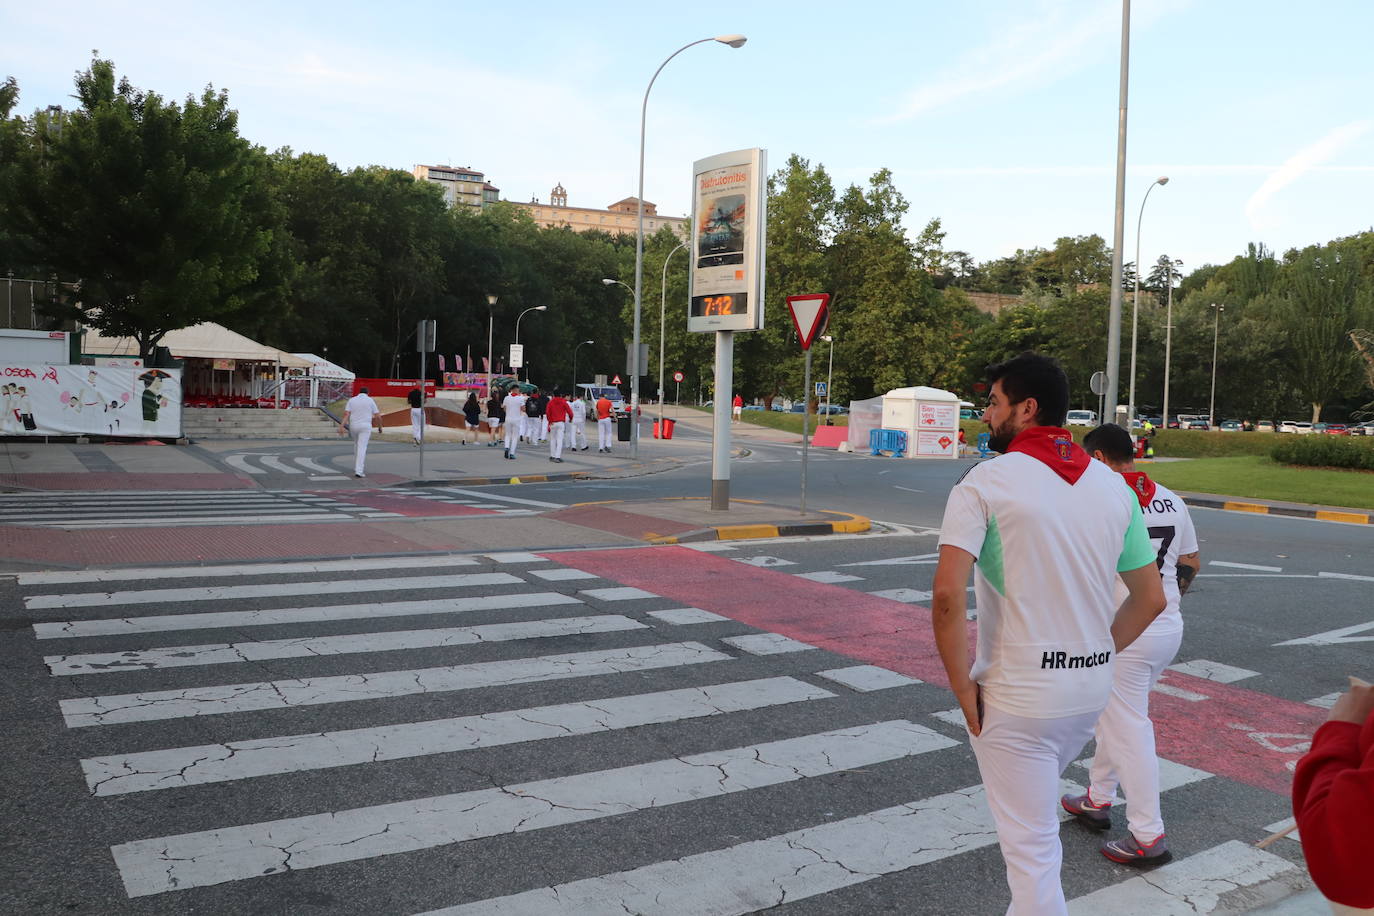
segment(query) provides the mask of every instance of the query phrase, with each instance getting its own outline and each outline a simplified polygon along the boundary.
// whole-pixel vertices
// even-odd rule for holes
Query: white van
[[[589,409],[588,416],[594,418],[592,411],[595,402],[604,396],[611,402],[613,414],[618,415],[627,413],[628,405],[620,389],[614,386],[587,384],[577,384],[578,395],[587,400]]]
[[[1097,426],[1097,412],[1090,410],[1068,410],[1066,417],[1066,425],[1071,425],[1088,426],[1093,427]]]

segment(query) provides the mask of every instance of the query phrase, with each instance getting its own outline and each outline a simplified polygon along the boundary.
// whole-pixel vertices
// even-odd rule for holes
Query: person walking
[[[499,398],[490,391],[486,404],[487,420],[489,436],[488,447],[494,447],[498,444],[501,426],[504,418],[504,412]]]
[[[566,446],[571,450],[576,451],[589,449],[585,431],[585,425],[587,414],[587,406],[585,400],[581,397],[574,397],[570,403],[572,417],[567,426],[566,439]]]
[[[412,389],[407,396],[410,410],[413,444],[418,447],[423,439],[424,435],[424,424],[423,395],[420,389]]]
[[[549,423],[547,416],[547,407],[550,399],[548,394],[537,390],[533,399],[534,409],[532,416],[536,420],[533,436],[535,444],[539,444],[547,440]]]
[[[1064,916],[1067,911],[1060,875],[1062,855],[1057,814],[1060,776],[1087,742],[1112,690],[1112,656],[1131,645],[1167,604],[1139,504],[1110,468],[1091,460],[1062,427],[1068,407],[1068,378],[1055,360],[1029,352],[987,369],[992,391],[982,420],[990,427],[990,448],[1003,454],[970,468],[949,494],[942,525],[931,612],[934,635],[950,685],[963,713],[998,835],[1011,894],[1010,916]],[[974,568],[979,621],[975,661],[969,668],[966,587]],[[1113,591],[1119,574],[1129,593],[1118,609],[1113,604]]]
[[[505,452],[504,457],[508,459],[515,459],[518,445],[523,429],[523,425],[520,421],[525,417],[526,401],[526,396],[520,393],[519,388],[514,386],[509,389],[502,402],[502,410],[507,419],[505,438]]]
[[[466,430],[465,438],[459,440],[461,444],[466,444],[469,436],[472,442],[476,443],[480,434],[481,412],[481,406],[477,398],[476,391],[471,391],[462,408]]]
[[[611,449],[613,420],[612,415],[612,403],[604,394],[595,402],[595,407],[597,422],[599,447],[598,452],[610,453]]]
[[[368,387],[361,387],[358,394],[349,399],[346,403],[343,416],[338,431],[340,435],[350,434],[354,441],[355,459],[354,476],[359,479],[365,477],[365,461],[368,444],[375,426],[379,433],[382,429],[380,408],[370,395]]]
[[[1152,542],[1167,604],[1165,611],[1127,648],[1119,652],[1113,665],[1111,696],[1095,728],[1096,747],[1087,794],[1062,796],[1061,805],[1081,822],[1095,829],[1106,830],[1111,826],[1110,809],[1115,802],[1118,784],[1126,794],[1128,833],[1124,838],[1103,843],[1101,853],[1117,863],[1140,866],[1163,864],[1170,860],[1159,801],[1159,771],[1153,724],[1149,716],[1150,691],[1179,649],[1184,625],[1178,607],[1200,567],[1199,545],[1188,509],[1178,496],[1135,468],[1130,434],[1117,424],[1105,424],[1090,431],[1083,440],[1084,450],[1122,476],[1141,507]],[[1123,601],[1125,588],[1118,581],[1114,602]]]
[[[550,462],[563,463],[562,454],[565,443],[565,426],[571,420],[572,414],[571,408],[559,389],[555,389],[549,399],[545,412],[545,418],[548,425],[548,434],[550,458]]]
[[[734,397],[732,403],[732,422],[738,422],[742,420],[742,411],[744,404],[742,396],[737,393]]]

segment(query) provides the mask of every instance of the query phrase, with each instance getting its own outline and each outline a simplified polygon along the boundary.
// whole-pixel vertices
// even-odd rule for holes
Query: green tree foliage
[[[32,260],[64,280],[80,281],[80,291],[48,306],[58,317],[76,317],[107,334],[135,337],[145,358],[165,332],[194,322],[289,308],[286,293],[292,266],[282,222],[285,214],[271,192],[268,157],[237,134],[237,114],[229,107],[227,93],[210,88],[178,105],[117,79],[112,62],[96,58],[76,79],[77,111],[39,114],[29,120],[27,139],[6,179],[6,230],[32,246]]]

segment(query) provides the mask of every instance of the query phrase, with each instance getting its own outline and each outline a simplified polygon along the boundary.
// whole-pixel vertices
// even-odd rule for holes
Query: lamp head
[[[603,278],[601,282],[606,286],[615,285],[618,281],[613,279],[607,278]]]
[[[534,307],[534,310],[541,311],[546,311],[549,306],[540,306]]]
[[[733,48],[738,48],[744,45],[748,39],[745,36],[736,34],[717,36],[713,39],[720,43],[725,44]]]
[[[489,306],[495,306],[498,301],[498,296],[494,294],[488,294],[486,297]]]
[[[822,335],[820,339],[826,342],[833,342],[833,335]]]
[[[1157,183],[1161,185],[1167,185],[1170,179],[1166,176],[1162,176],[1157,179]]]
[[[593,344],[595,340],[586,340],[581,343],[585,344]]]

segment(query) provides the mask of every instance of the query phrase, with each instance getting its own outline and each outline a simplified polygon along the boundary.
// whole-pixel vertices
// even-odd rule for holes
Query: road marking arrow
[[[1324,632],[1310,636],[1277,643],[1276,646],[1306,645],[1331,645],[1335,644],[1374,641],[1374,635],[1356,636],[1356,634],[1374,630],[1374,622],[1370,622]]]

